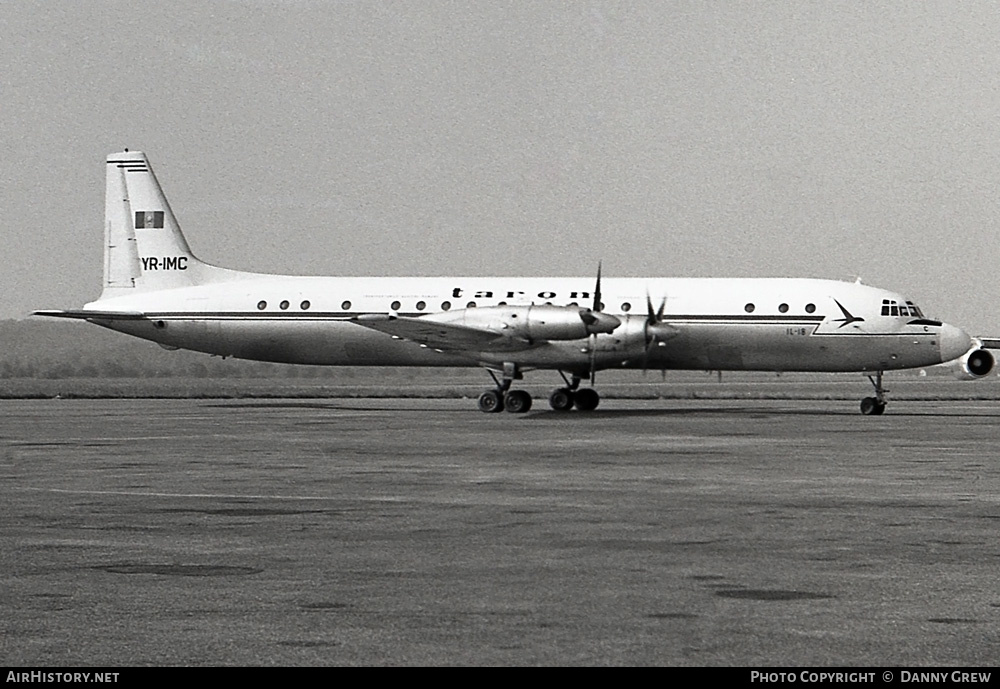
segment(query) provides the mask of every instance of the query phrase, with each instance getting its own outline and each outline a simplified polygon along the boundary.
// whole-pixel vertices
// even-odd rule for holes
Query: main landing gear
[[[875,389],[875,397],[867,397],[862,400],[860,404],[861,413],[865,415],[880,415],[884,413],[887,403],[885,395],[886,391],[883,386],[883,371],[878,371],[875,378],[868,377]]]
[[[510,390],[513,381],[522,379],[523,375],[514,364],[505,364],[502,378],[498,379],[492,371],[488,371],[496,384],[496,389],[484,391],[478,399],[478,409],[485,413],[498,413],[505,410],[510,413],[524,413],[530,410],[533,398],[524,390]],[[599,393],[593,388],[579,388],[581,377],[574,375],[570,381],[560,372],[567,385],[553,391],[549,398],[550,407],[557,411],[567,411],[573,408],[583,411],[593,410],[599,405],[600,399]]]
[[[523,374],[518,370],[516,364],[510,363],[504,363],[503,378],[499,380],[492,371],[488,371],[496,384],[496,389],[487,391],[481,394],[478,400],[478,408],[485,413],[498,413],[505,410],[511,413],[524,413],[531,409],[532,401],[530,394],[522,390],[509,390],[514,379],[523,379]]]
[[[582,411],[591,411],[599,405],[600,399],[599,393],[593,388],[578,389],[582,378],[574,375],[571,381],[567,380],[564,374],[560,370],[560,374],[568,386],[559,388],[551,393],[549,399],[550,406],[557,411],[568,411],[574,407]]]
[[[523,413],[529,411],[532,405],[532,398],[528,392],[521,390],[508,390],[498,389],[484,392],[478,399],[478,406],[481,411],[487,413],[497,413],[505,410],[511,413]]]

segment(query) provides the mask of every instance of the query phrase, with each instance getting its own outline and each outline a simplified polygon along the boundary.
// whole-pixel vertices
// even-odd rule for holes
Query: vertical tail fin
[[[214,268],[198,260],[192,253],[146,157],[142,152],[126,151],[109,155],[107,160],[106,193],[104,286],[101,299],[143,292],[195,285],[205,281]]]

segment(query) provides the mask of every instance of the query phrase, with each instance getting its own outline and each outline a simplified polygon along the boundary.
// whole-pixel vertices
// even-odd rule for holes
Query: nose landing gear
[[[868,377],[875,389],[875,396],[862,399],[860,406],[861,413],[865,415],[882,415],[887,405],[887,401],[885,395],[886,391],[883,386],[883,373],[881,370],[876,373],[876,378]]]

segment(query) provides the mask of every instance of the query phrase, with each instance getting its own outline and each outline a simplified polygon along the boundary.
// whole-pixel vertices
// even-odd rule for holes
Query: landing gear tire
[[[504,410],[504,402],[503,398],[499,392],[495,390],[489,390],[481,394],[478,400],[478,406],[479,410],[485,413],[497,413]]]
[[[558,411],[569,411],[574,405],[574,392],[568,388],[560,388],[553,391],[549,398],[549,403],[552,409]]]
[[[883,371],[880,370],[876,372],[875,377],[868,376],[869,381],[871,382],[875,390],[875,397],[865,397],[860,404],[860,410],[863,415],[880,415],[884,413],[886,406],[886,390],[883,385]]]
[[[583,388],[578,390],[573,394],[574,404],[577,409],[583,411],[590,411],[596,409],[600,401],[600,397],[598,392],[592,388]]]
[[[861,401],[860,406],[861,413],[864,415],[880,415],[884,413],[886,407],[886,403],[880,402],[874,397],[866,397]]]
[[[522,390],[516,390],[507,392],[504,398],[504,405],[508,413],[524,413],[531,409],[532,403],[532,399],[529,393]]]

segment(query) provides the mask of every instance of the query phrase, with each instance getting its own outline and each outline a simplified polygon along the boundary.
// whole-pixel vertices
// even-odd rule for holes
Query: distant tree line
[[[408,381],[426,381],[436,383],[451,381],[470,382],[477,385],[486,379],[482,370],[474,368],[455,369],[335,367],[277,364],[218,357],[186,350],[168,351],[151,342],[127,336],[80,321],[59,320],[36,317],[22,320],[0,320],[0,380],[23,379],[53,380],[86,378],[93,379],[181,378],[196,379],[257,379],[264,378],[314,380],[318,379],[332,383],[394,383]]]
[[[33,319],[0,321],[0,378],[31,378],[50,379],[73,378],[322,378],[353,378],[354,370],[314,366],[286,365],[227,359],[189,351],[167,351],[153,343],[129,337],[80,322]]]

